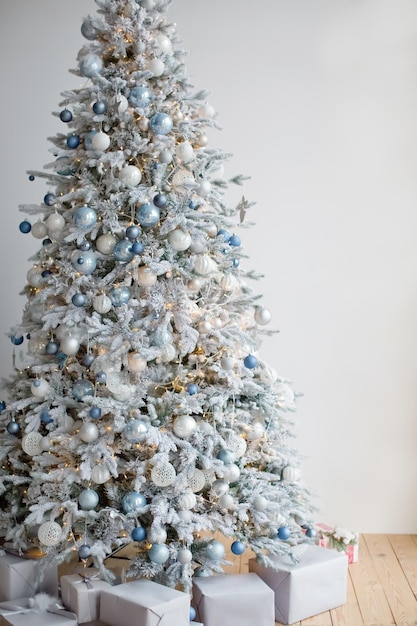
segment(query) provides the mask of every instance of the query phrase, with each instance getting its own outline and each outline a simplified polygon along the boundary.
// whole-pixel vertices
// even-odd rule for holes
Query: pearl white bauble
[[[44,283],[45,282],[44,278],[39,270],[35,267],[28,269],[28,271],[26,277],[28,282],[31,287],[37,288],[41,287]]]
[[[265,433],[265,429],[263,425],[259,422],[254,422],[254,423],[247,427],[246,430],[246,435],[248,440],[250,441],[254,441],[261,438],[264,434]]]
[[[91,475],[91,479],[94,483],[99,484],[104,484],[110,477],[110,473],[108,469],[103,465],[96,465],[92,470]]]
[[[68,356],[69,355],[76,355],[80,347],[80,343],[77,337],[73,336],[69,336],[64,338],[60,342],[60,351]]]
[[[154,483],[158,486],[163,487],[170,485],[174,482],[176,477],[176,473],[175,469],[172,464],[168,463],[162,463],[154,466],[151,471],[151,478]],[[149,542],[153,543],[150,539]]]
[[[228,449],[234,452],[236,458],[241,458],[245,453],[247,449],[247,443],[243,437],[235,435],[230,435],[226,440],[227,449]]]
[[[170,38],[165,35],[161,33],[159,33],[155,35],[155,39],[157,42],[161,50],[164,54],[171,54],[173,50],[172,49],[172,44]]]
[[[168,240],[171,246],[177,251],[183,251],[187,250],[190,246],[191,242],[191,237],[189,233],[184,231],[181,229],[176,229],[171,231],[168,236]]]
[[[173,360],[177,357],[177,351],[174,345],[172,344],[167,344],[161,347],[160,360],[165,363],[171,362]]]
[[[91,142],[92,146],[95,150],[104,151],[108,149],[110,145],[110,137],[106,133],[99,131],[101,132],[98,132],[92,137]]]
[[[97,440],[99,436],[99,430],[96,424],[89,422],[85,422],[81,427],[79,431],[79,436],[81,440],[87,443],[93,442]]]
[[[117,239],[114,235],[110,233],[106,233],[98,237],[96,241],[96,247],[97,251],[104,255],[108,255],[112,253],[115,245],[117,243]]]
[[[186,564],[191,562],[193,558],[192,553],[189,549],[183,548],[178,550],[177,556],[177,560],[182,564]]]
[[[232,484],[238,480],[240,476],[240,470],[238,466],[234,463],[231,464],[226,466],[224,473],[224,479],[230,483],[232,483]]]
[[[209,274],[215,271],[217,266],[213,259],[207,256],[197,256],[194,261],[194,268],[197,273],[204,276]]]
[[[41,544],[49,547],[57,545],[60,542],[62,534],[62,530],[61,526],[57,523],[53,521],[47,521],[40,525],[38,532],[38,538]]]
[[[214,495],[218,497],[219,497],[229,492],[229,484],[224,480],[220,479],[216,479],[212,484],[211,486],[211,490]]]
[[[259,378],[263,384],[268,385],[268,386],[272,385],[277,381],[278,375],[275,369],[270,367],[265,367],[265,368],[259,371]]]
[[[253,503],[253,507],[258,511],[264,511],[267,507],[267,503],[268,505],[266,498],[263,496],[259,495],[254,498]]]
[[[189,142],[185,141],[177,145],[175,149],[175,153],[178,159],[185,163],[187,163],[194,159],[194,151],[192,146]]]
[[[145,117],[141,117],[138,123],[139,129],[143,131],[147,131],[149,128],[150,123],[149,119]]]
[[[128,370],[133,373],[137,373],[145,371],[147,367],[147,360],[140,356],[140,353],[135,351],[128,354],[127,359],[128,363],[127,364]]]
[[[174,420],[173,427],[173,432],[177,437],[186,438],[190,437],[194,431],[197,425],[195,420],[192,416],[186,415],[181,415]]]
[[[236,292],[239,286],[239,283],[237,279],[233,274],[229,273],[224,275],[223,275],[220,282],[220,286],[223,291],[230,293]]]
[[[192,521],[192,517],[193,515],[191,510],[184,509],[182,510],[178,510],[177,512],[178,516],[183,523],[188,524]]]
[[[45,221],[45,223],[49,231],[59,231],[63,229],[65,225],[65,220],[63,216],[58,213],[52,213]]]
[[[233,369],[235,364],[235,360],[231,357],[230,356],[226,356],[222,358],[220,363],[222,368],[227,371],[229,371]]]
[[[72,336],[78,338],[76,339],[80,339],[81,333],[80,329],[76,327],[72,327],[68,326],[65,324],[61,324],[56,328],[55,333],[56,338],[60,341],[67,337],[68,337]]]
[[[150,268],[146,266],[142,266],[137,269],[136,277],[137,275],[137,282],[140,286],[145,287],[150,287],[154,285],[157,281],[157,274],[150,269]]]
[[[38,239],[41,239],[45,238],[48,232],[48,228],[46,224],[43,222],[38,221],[33,224],[31,231],[32,236]]]
[[[93,307],[95,311],[101,314],[104,314],[110,311],[112,307],[112,303],[110,298],[103,294],[95,297],[94,296],[93,303]]]
[[[118,111],[119,114],[123,113],[128,109],[129,103],[127,98],[123,95],[120,94],[116,96],[116,100]]]
[[[228,510],[235,508],[235,502],[233,496],[232,496],[228,493],[221,495],[218,501],[218,504],[220,508]]]
[[[198,135],[196,139],[196,143],[198,147],[203,147],[207,146],[208,142],[208,136],[202,133]],[[215,178],[211,175],[213,174],[210,174],[212,178]]]
[[[204,242],[200,240],[192,240],[190,246],[190,251],[195,254],[203,254],[206,250],[206,246]]]
[[[118,176],[120,181],[127,186],[134,187],[138,185],[141,181],[142,175],[140,170],[138,167],[131,165],[127,165],[120,171]]]
[[[37,379],[31,383],[31,391],[32,395],[38,398],[45,398],[48,393],[50,389],[50,386],[48,382],[44,379]]]
[[[201,334],[205,334],[209,333],[212,329],[212,325],[210,321],[208,320],[202,320],[198,325],[198,332]]]
[[[254,317],[256,322],[260,325],[265,325],[269,323],[272,317],[270,312],[266,309],[262,307],[257,307],[255,310]]]
[[[179,509],[184,509],[189,510],[193,509],[197,502],[196,496],[193,492],[189,491],[190,492],[185,492],[179,496],[178,496],[177,500],[177,504]]]
[[[191,291],[199,291],[201,288],[203,284],[202,280],[196,277],[191,279],[187,282],[187,288]]]
[[[164,164],[168,164],[172,162],[173,158],[173,154],[168,150],[165,149],[160,152],[158,157],[160,162]]]
[[[43,437],[39,432],[33,431],[34,432],[27,433],[22,439],[21,445],[24,452],[30,456],[36,456],[42,454],[43,449],[42,446],[42,441]]]
[[[159,77],[160,76],[164,73],[165,69],[165,64],[159,59],[154,58],[156,59],[151,59],[148,63],[146,69],[152,73],[155,77]]]

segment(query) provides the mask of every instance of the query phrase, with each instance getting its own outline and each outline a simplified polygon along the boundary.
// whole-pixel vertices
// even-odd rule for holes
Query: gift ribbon
[[[38,607],[26,607],[18,605],[14,605],[10,602],[0,603],[0,610],[2,615],[7,616],[18,614],[41,613]],[[76,621],[77,619],[76,614],[67,610],[61,605],[58,603],[53,603],[48,607],[47,612],[59,615]]]
[[[88,575],[83,573],[78,573],[78,576],[80,576],[82,580],[76,581],[76,584],[83,583],[87,584],[86,585],[87,589],[93,589],[94,587],[91,582],[91,580],[98,579],[99,579],[98,575],[96,574],[92,574]]]

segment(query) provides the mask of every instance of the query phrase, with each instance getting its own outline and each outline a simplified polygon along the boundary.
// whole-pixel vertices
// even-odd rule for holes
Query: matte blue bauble
[[[22,336],[12,336],[11,339],[12,344],[15,345],[20,345],[23,343],[24,339],[24,337]]]
[[[277,537],[282,540],[286,540],[290,537],[291,533],[290,529],[287,527],[284,526],[279,528],[277,533]]]
[[[142,243],[136,241],[132,243],[132,252],[134,255],[138,255],[143,253],[144,249],[144,247]]]
[[[103,62],[101,58],[94,54],[87,54],[80,59],[79,65],[80,73],[86,77],[90,78],[100,73],[103,67]]]
[[[92,274],[95,270],[97,261],[95,253],[91,251],[74,250],[71,255],[71,261],[76,271],[84,275]]]
[[[76,400],[81,401],[85,396],[94,396],[94,387],[90,381],[85,379],[80,379],[73,384],[72,391],[73,396]]]
[[[242,541],[236,540],[231,545],[231,550],[233,554],[238,555],[242,555],[245,550],[245,546]]]
[[[91,131],[84,136],[84,148],[87,150],[94,150],[94,148],[92,144],[92,140],[95,135],[96,135],[98,131],[94,130],[92,131]]]
[[[91,552],[91,547],[86,544],[82,544],[78,550],[78,557],[82,560],[86,559],[90,556]]]
[[[73,217],[73,221],[75,226],[83,230],[89,230],[96,224],[97,220],[97,216],[96,211],[92,208],[86,205],[80,207],[74,212]]]
[[[163,564],[168,560],[169,556],[169,548],[164,544],[160,544],[156,543],[152,545],[149,551],[149,559],[154,563],[159,564]]]
[[[137,214],[137,218],[139,222],[142,226],[149,227],[153,226],[157,224],[160,218],[160,213],[159,208],[154,205],[148,204],[143,204],[139,209]]]
[[[128,421],[124,429],[124,433],[126,438],[131,442],[136,443],[142,442],[146,438],[148,431],[148,425],[143,420],[137,419],[133,419]]]
[[[230,234],[224,229],[220,229],[217,234],[217,237],[221,238],[222,240],[226,242],[227,241],[230,239]]]
[[[120,287],[114,287],[110,290],[109,295],[111,301],[113,306],[118,307],[128,303],[130,298],[130,289],[124,285]]]
[[[132,225],[128,227],[127,227],[125,233],[126,231],[126,236],[130,239],[134,240],[135,239],[139,236],[140,232],[140,230],[136,225]]]
[[[42,411],[40,415],[40,421],[44,424],[48,424],[52,422],[53,422],[53,418],[51,416],[48,411]]]
[[[60,120],[66,123],[70,122],[73,118],[72,112],[67,109],[65,109],[60,112]]]
[[[93,112],[98,115],[103,115],[106,110],[106,106],[105,102],[101,101],[98,101],[93,104]]]
[[[227,465],[232,464],[236,460],[236,456],[234,452],[231,450],[223,448],[221,448],[217,454],[217,458]]]
[[[152,100],[153,96],[152,92],[145,86],[138,86],[132,88],[130,92],[129,98],[129,102],[135,107],[142,109],[148,106]]]
[[[90,510],[94,509],[97,505],[99,501],[99,497],[96,491],[89,489],[85,489],[78,495],[78,500],[80,507],[84,510]]]
[[[113,255],[117,261],[124,262],[129,262],[133,259],[134,255],[132,251],[132,245],[131,241],[127,239],[119,240],[115,245],[113,249]]]
[[[172,335],[171,331],[167,328],[159,327],[151,334],[150,341],[152,346],[163,347],[172,342]]]
[[[87,368],[91,366],[94,361],[94,355],[90,353],[89,353],[83,356],[82,363]]]
[[[249,356],[245,357],[244,362],[245,367],[249,369],[253,369],[257,366],[258,362],[255,356],[251,355],[247,355]]]
[[[230,245],[234,247],[239,247],[241,244],[241,238],[234,234],[232,235],[231,235],[228,241],[229,245]]]
[[[51,341],[46,344],[45,349],[46,354],[50,355],[54,355],[58,352],[59,348],[59,347],[58,343],[54,341]]]
[[[98,419],[100,418],[102,413],[100,408],[96,406],[92,406],[89,411],[89,416],[93,419]]]
[[[99,383],[101,384],[105,384],[107,380],[107,375],[104,371],[100,371],[95,374],[95,380]]]
[[[133,491],[125,494],[125,495],[122,499],[122,510],[126,513],[135,512],[146,506],[146,500],[142,493],[137,492]]]
[[[20,431],[20,426],[16,421],[12,421],[8,423],[6,428],[8,433],[12,435],[17,435]]]
[[[198,391],[199,389],[197,384],[193,383],[189,383],[186,388],[187,391],[189,395],[194,395],[199,392]]]
[[[97,32],[93,26],[92,25],[89,19],[85,19],[81,26],[81,32],[82,34],[86,39],[91,41],[97,38]]]
[[[225,549],[223,545],[220,541],[214,540],[207,545],[206,550],[206,556],[211,560],[216,561],[220,560],[224,557]]]
[[[19,229],[22,233],[26,234],[30,232],[32,227],[30,222],[26,220],[23,220],[19,225]]]
[[[77,307],[81,307],[84,306],[86,299],[83,293],[77,293],[73,295],[71,300],[73,305]]]
[[[170,132],[173,126],[173,122],[170,116],[164,113],[159,112],[152,117],[150,121],[150,128],[155,134],[159,134],[164,135]]]
[[[143,541],[146,537],[146,531],[143,527],[139,526],[133,529],[131,533],[131,537],[134,541],[138,542]]]
[[[80,143],[80,139],[78,135],[73,134],[69,136],[68,137],[66,141],[67,147],[74,149],[78,147]]]
[[[166,206],[168,201],[168,199],[166,195],[162,193],[159,193],[154,196],[153,201],[154,205],[160,208],[162,208]]]

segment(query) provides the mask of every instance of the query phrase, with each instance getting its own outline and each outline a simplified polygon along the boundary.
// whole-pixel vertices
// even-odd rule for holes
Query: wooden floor
[[[344,606],[295,623],[296,626],[417,626],[417,535],[399,535],[365,534],[360,537],[359,562],[349,565],[347,602]],[[226,556],[234,564],[228,571],[232,573],[247,572],[247,562],[251,555],[245,554],[237,558],[231,553]]]

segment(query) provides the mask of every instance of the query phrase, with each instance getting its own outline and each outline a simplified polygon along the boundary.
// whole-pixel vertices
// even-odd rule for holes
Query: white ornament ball
[[[110,298],[103,294],[95,297],[94,296],[93,303],[93,307],[95,311],[101,314],[104,314],[110,311],[112,307],[112,303]]]
[[[191,510],[184,509],[182,510],[178,510],[177,512],[178,516],[183,523],[187,524],[191,523],[193,514],[192,514]]]
[[[93,442],[97,440],[99,436],[99,430],[95,423],[87,422],[80,427],[79,434],[81,440],[87,443]]]
[[[277,381],[278,375],[275,369],[270,367],[265,367],[264,369],[260,370],[259,374],[259,378],[263,384],[270,386],[274,384]]]
[[[283,468],[282,473],[282,479],[288,482],[293,483],[297,482],[299,480],[300,476],[300,472],[298,468],[291,466],[287,466]]]
[[[192,146],[189,142],[185,141],[177,145],[175,149],[175,153],[178,159],[185,163],[187,163],[194,159],[194,151]]]
[[[173,50],[171,40],[165,35],[161,33],[159,33],[154,37],[157,42],[161,50],[164,54],[171,54]]]
[[[165,529],[160,527],[158,528],[151,527],[147,532],[146,538],[148,542],[152,544],[156,543],[161,544],[165,543],[167,539],[167,533]]]
[[[60,351],[66,355],[74,355],[78,352],[80,347],[80,343],[77,337],[73,336],[69,336],[63,338],[60,342]]]
[[[140,353],[135,351],[128,354],[127,361],[128,361],[127,366],[129,371],[133,373],[137,373],[145,371],[147,367],[147,360],[140,356]]]
[[[211,488],[212,493],[216,496],[219,497],[229,492],[229,485],[226,481],[221,479],[217,479],[212,483]]]
[[[235,502],[233,497],[228,493],[227,493],[219,497],[218,503],[219,507],[223,509],[230,510],[234,508],[235,508]]]
[[[179,168],[175,173],[172,178],[172,185],[175,187],[183,187],[194,183],[195,181],[193,174],[185,168]]]
[[[278,400],[279,406],[286,406],[291,405],[294,401],[295,397],[293,389],[289,386],[283,383],[277,385],[276,389],[278,396]]]
[[[127,186],[134,187],[138,185],[141,181],[142,175],[140,170],[138,167],[131,165],[127,165],[120,171],[118,176],[120,181]]]
[[[151,478],[155,485],[162,487],[165,487],[170,485],[174,482],[176,477],[176,473],[175,469],[172,464],[168,463],[165,463],[156,465],[152,468],[151,474]],[[154,541],[148,540],[152,543]]]
[[[226,466],[224,474],[224,479],[230,483],[232,483],[236,482],[239,478],[241,473],[239,468],[236,464],[232,463],[232,464]]]
[[[203,276],[205,276],[215,271],[217,266],[215,262],[210,257],[206,256],[197,256],[194,261],[194,268],[197,273]]]
[[[179,550],[178,551],[177,556],[177,560],[182,564],[186,564],[191,562],[193,558],[192,553],[189,549],[184,548]]]
[[[200,107],[198,112],[199,112],[200,117],[210,118],[214,117],[216,112],[215,111],[214,107],[208,103],[206,103]]]
[[[187,284],[187,288],[191,291],[199,291],[203,285],[203,281],[199,278],[195,277],[195,278],[190,279]]]
[[[202,180],[198,186],[196,191],[199,196],[204,198],[208,197],[211,191],[211,184],[209,180]]]
[[[247,449],[247,444],[245,440],[240,436],[232,435],[226,440],[227,448],[234,453],[236,458],[241,458],[245,453]]]
[[[191,243],[191,237],[189,233],[184,231],[181,229],[176,229],[171,231],[168,236],[168,240],[171,246],[177,251],[185,251],[190,247]]]
[[[177,503],[178,507],[181,511],[181,509],[189,510],[193,509],[197,502],[197,498],[193,492],[189,491],[190,492],[185,492],[177,498]]]
[[[42,439],[43,439],[42,435],[38,432],[32,431],[34,432],[27,433],[22,439],[22,443],[21,443],[23,451],[30,456],[36,456],[42,454],[43,449],[42,446]]]
[[[110,136],[105,133],[100,131],[95,134],[94,135],[91,140],[91,144],[92,146],[95,150],[104,151],[108,149],[110,145]]]
[[[230,293],[236,292],[239,286],[239,283],[237,279],[233,274],[229,273],[224,275],[223,275],[220,282],[220,286],[223,291]]]
[[[45,221],[45,223],[49,231],[53,232],[62,230],[65,226],[65,220],[63,216],[58,213],[52,213]]]
[[[246,432],[247,439],[250,441],[254,441],[261,438],[264,434],[265,433],[265,429],[263,425],[259,422],[254,422],[254,423],[247,427]]]
[[[45,238],[48,232],[48,228],[46,224],[43,222],[37,221],[39,222],[34,223],[32,227],[31,232],[32,236],[38,239],[42,239]]]
[[[142,266],[137,269],[137,280],[138,284],[142,287],[146,287],[148,288],[154,285],[157,281],[157,274],[150,269],[150,268],[146,266]]]
[[[187,415],[183,415],[178,417],[174,420],[173,427],[173,431],[176,436],[182,438],[189,438],[195,430],[197,424],[195,420],[192,416]]]
[[[212,325],[210,321],[208,320],[202,320],[198,325],[198,332],[201,334],[208,334],[212,329]]]
[[[229,371],[233,369],[235,364],[235,362],[233,358],[229,356],[226,356],[222,358],[220,363],[222,368],[226,371]]]
[[[154,58],[150,60],[147,65],[147,70],[151,72],[155,77],[159,77],[160,76],[164,73],[165,69],[165,64],[159,59]]]
[[[104,484],[110,477],[110,473],[108,469],[103,465],[96,465],[92,470],[91,475],[91,479],[94,483],[99,484]]]
[[[62,535],[62,530],[61,526],[57,523],[53,521],[48,521],[41,524],[38,530],[38,538],[41,543],[46,546],[51,547],[56,545],[60,542]]]
[[[40,444],[43,451],[47,451],[51,449],[52,445],[52,443],[49,437],[43,437]]]
[[[50,389],[50,385],[49,384],[46,380],[42,379],[36,379],[32,382],[31,387],[31,391],[32,395],[38,398],[45,398],[48,393]]]
[[[214,224],[206,224],[203,228],[207,235],[207,236],[212,238],[216,237],[218,230],[217,231],[217,226]]]
[[[204,472],[196,468],[188,479],[188,484],[191,490],[195,493],[201,491],[204,487],[206,483],[206,478]]]
[[[39,270],[35,267],[28,269],[28,271],[26,277],[28,282],[31,287],[37,288],[41,287],[44,283],[45,282],[44,278]]]
[[[202,254],[207,251],[206,250],[206,246],[204,242],[198,239],[199,240],[192,240],[190,246],[190,251],[195,254]]]
[[[160,357],[160,360],[165,363],[167,363],[173,361],[177,356],[177,351],[174,345],[172,344],[167,344],[161,347]]]
[[[119,114],[123,113],[128,109],[129,103],[127,98],[123,95],[119,94],[118,96],[117,94],[116,100],[118,111]]]
[[[260,325],[265,325],[269,323],[272,317],[270,312],[266,309],[261,307],[257,307],[255,310],[254,317],[256,322]]]
[[[256,510],[260,512],[264,511],[267,507],[267,501],[265,497],[260,495],[254,498],[253,502],[253,506]]]
[[[106,233],[97,238],[96,243],[96,248],[101,254],[108,255],[112,253],[114,248],[117,241],[116,237],[110,233]]]

